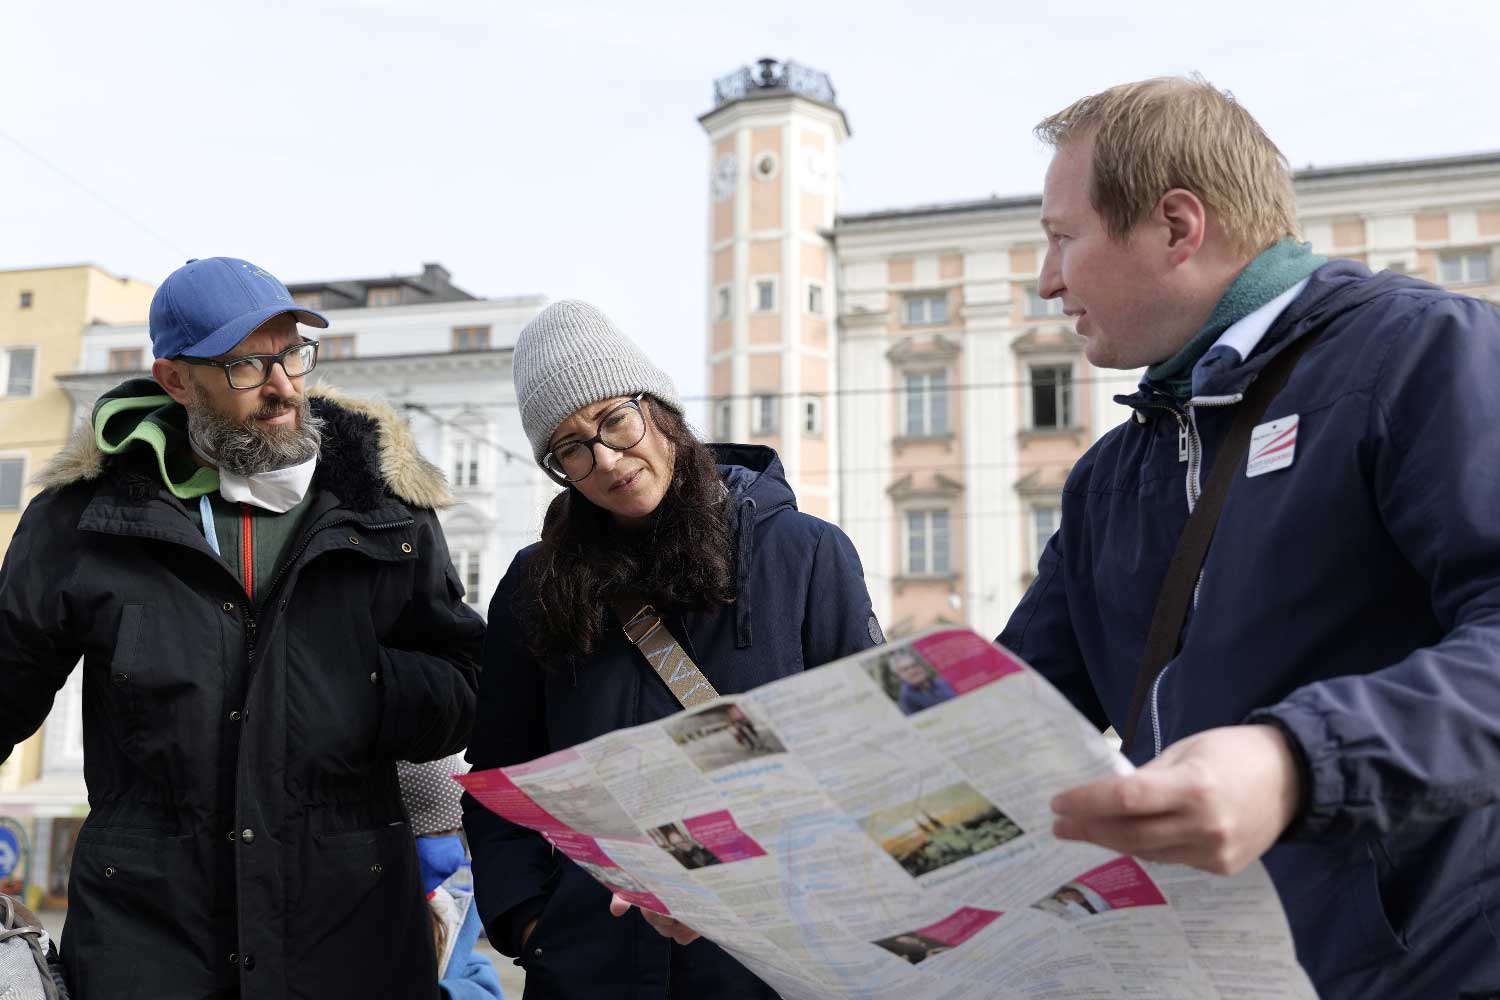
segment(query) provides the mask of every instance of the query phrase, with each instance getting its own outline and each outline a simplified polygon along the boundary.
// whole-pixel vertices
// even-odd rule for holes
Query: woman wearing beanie
[[[598,310],[582,302],[562,301],[545,308],[521,333],[514,352],[514,380],[523,423],[538,463],[563,488],[546,512],[540,542],[519,552],[490,602],[479,710],[468,756],[475,769],[518,764],[613,731],[669,716],[706,695],[736,693],[870,647],[881,640],[857,555],[839,528],[798,511],[774,450],[759,446],[702,444],[688,428],[672,381]],[[492,943],[525,967],[527,1000],[775,997],[769,988],[707,939],[680,946],[657,933],[634,911],[612,918],[609,891],[530,830],[510,824],[465,796],[464,819],[473,856],[478,907]],[[673,639],[702,675],[669,687],[632,639],[645,646]]]

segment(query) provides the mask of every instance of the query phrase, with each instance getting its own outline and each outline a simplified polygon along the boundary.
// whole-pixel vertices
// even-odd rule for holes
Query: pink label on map
[[[723,863],[763,856],[767,853],[747,834],[738,827],[727,809],[686,819],[682,822],[689,834]]]
[[[1020,662],[1004,650],[968,631],[953,631],[940,633],[914,641],[913,646],[953,688],[956,694],[961,695],[1024,669]]]
[[[1075,882],[1095,891],[1114,909],[1148,906],[1166,905],[1167,901],[1156,886],[1134,859],[1122,857],[1092,870],[1078,877]]]
[[[1001,911],[992,911],[965,906],[936,924],[918,929],[917,933],[949,946],[957,946],[973,936],[1003,915]]]
[[[498,815],[514,823],[545,833],[572,832],[570,828],[549,814],[522,790],[500,769],[492,769],[454,777],[475,799]]]
[[[507,774],[516,778],[530,776],[573,763],[581,759],[581,755],[574,749],[569,748],[547,755],[522,764],[512,766],[505,768]]]
[[[563,829],[558,831],[549,831],[545,834],[548,840],[562,852],[574,861],[585,861],[605,867],[617,867],[616,863],[603,851],[598,841],[593,838],[575,831]]]

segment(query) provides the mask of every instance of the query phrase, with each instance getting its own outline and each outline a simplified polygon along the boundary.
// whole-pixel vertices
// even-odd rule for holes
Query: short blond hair
[[[1094,137],[1089,198],[1111,237],[1122,242],[1139,222],[1148,216],[1165,192],[1179,187],[1196,195],[1220,224],[1236,249],[1250,256],[1285,237],[1298,235],[1294,198],[1287,161],[1251,115],[1229,94],[1196,75],[1188,78],[1164,77],[1119,85],[1076,102],[1039,123],[1034,130],[1038,138],[1055,148],[1077,138]]]

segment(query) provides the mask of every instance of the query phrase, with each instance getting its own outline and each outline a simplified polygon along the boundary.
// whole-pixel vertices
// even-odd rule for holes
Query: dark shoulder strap
[[[1182,630],[1214,530],[1229,491],[1248,452],[1252,432],[1287,381],[1298,360],[1317,337],[1311,332],[1284,349],[1265,366],[1247,389],[1228,434],[1217,455],[1202,492],[1180,536],[1158,596],[1132,698],[1123,747],[1128,751],[1133,746],[1139,719],[1152,685],[1170,660],[1176,655]]]
[[[626,636],[640,651],[683,708],[690,708],[720,696],[687,653],[675,639],[652,605],[632,594],[620,594],[611,599],[611,606]]]

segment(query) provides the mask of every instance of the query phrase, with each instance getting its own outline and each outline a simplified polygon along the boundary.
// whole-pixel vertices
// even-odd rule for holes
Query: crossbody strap
[[[683,708],[691,708],[720,696],[717,691],[674,637],[652,605],[633,595],[621,593],[610,602],[627,638],[637,647]]]
[[[1269,361],[1246,391],[1227,436],[1216,457],[1204,488],[1181,534],[1159,592],[1136,681],[1122,747],[1127,751],[1133,746],[1139,719],[1152,685],[1177,652],[1182,631],[1212,536],[1230,489],[1247,454],[1252,433],[1273,400],[1283,388],[1298,360],[1316,339],[1316,334],[1309,334],[1290,345]]]

